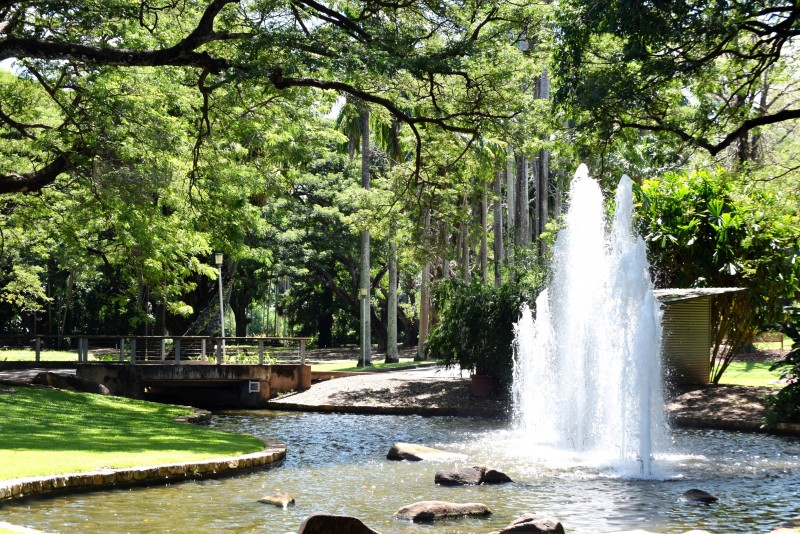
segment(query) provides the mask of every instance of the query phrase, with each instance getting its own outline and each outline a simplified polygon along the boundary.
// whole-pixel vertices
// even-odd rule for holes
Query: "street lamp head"
[[[220,268],[223,262],[223,253],[215,253],[215,261],[217,266]]]

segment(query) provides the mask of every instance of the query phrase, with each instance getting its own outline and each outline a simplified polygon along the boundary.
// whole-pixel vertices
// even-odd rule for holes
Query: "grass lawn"
[[[776,372],[770,372],[769,369],[772,363],[768,362],[737,362],[733,361],[729,366],[721,378],[719,383],[726,385],[761,386],[781,388],[781,384],[776,383],[780,375]]]
[[[89,471],[104,467],[119,468],[196,461],[263,450],[263,443],[254,437],[224,432],[205,427],[174,422],[173,418],[190,412],[184,408],[123,398],[37,388],[19,387],[13,389],[16,393],[0,393],[0,480],[20,477]]]
[[[40,361],[63,361],[78,362],[78,356],[77,351],[40,350]],[[0,362],[5,361],[35,361],[35,351],[24,349],[10,349],[8,350],[0,350]],[[95,359],[90,353],[90,361]]]
[[[401,358],[400,363],[395,363],[387,364],[382,361],[373,361],[373,365],[367,368],[355,366],[352,360],[342,361],[337,361],[320,364],[315,364],[311,366],[312,372],[345,372],[368,371],[373,371],[408,368],[417,366],[422,362]],[[426,360],[424,364],[429,365],[439,363],[439,360]]]

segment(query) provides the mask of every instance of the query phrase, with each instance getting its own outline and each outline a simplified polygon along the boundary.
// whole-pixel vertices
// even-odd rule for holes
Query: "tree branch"
[[[207,52],[196,52],[197,48],[220,37],[213,30],[214,20],[225,6],[239,0],[213,0],[206,9],[194,30],[172,47],[160,50],[141,50],[106,48],[76,43],[28,38],[10,37],[0,40],[0,60],[19,57],[52,60],[70,60],[98,65],[115,66],[183,66],[198,67],[216,74],[230,67],[230,62],[226,59],[213,57]]]
[[[70,162],[64,154],[58,156],[50,163],[41,169],[30,173],[22,174],[13,173],[6,175],[0,175],[0,194],[4,193],[25,192],[38,190],[54,181],[60,174],[64,172],[70,167]]]

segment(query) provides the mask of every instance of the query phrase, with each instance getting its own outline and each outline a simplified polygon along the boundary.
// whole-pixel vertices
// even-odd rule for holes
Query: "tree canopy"
[[[266,1],[208,0],[173,0],[158,4],[146,1],[80,2],[12,0],[0,3],[0,61],[11,60],[22,82],[38,86],[0,107],[0,135],[14,141],[15,161],[0,168],[0,192],[38,190],[66,171],[88,173],[94,160],[118,145],[112,143],[115,127],[134,121],[149,109],[148,86],[157,81],[171,92],[187,94],[183,101],[165,102],[164,116],[189,122],[184,127],[195,139],[194,173],[206,138],[227,125],[212,123],[212,109],[220,91],[240,98],[243,109],[254,109],[278,95],[297,97],[296,89],[315,88],[347,93],[384,108],[412,131],[417,141],[416,170],[422,166],[421,129],[431,127],[475,137],[489,122],[518,115],[519,104],[509,91],[518,80],[516,38],[534,32],[543,15],[539,6],[524,7],[502,2],[346,2],[330,4],[309,0]],[[316,95],[306,105],[322,97]]]
[[[574,115],[582,126],[598,130],[604,135],[624,129],[654,132],[681,144],[702,149],[714,156],[762,127],[800,118],[799,80],[796,69],[789,75],[786,68],[797,52],[797,38],[800,34],[800,8],[797,3],[778,0],[693,2],[689,1],[632,3],[609,0],[568,0],[560,5],[558,20],[559,28],[554,65],[558,86],[555,98],[563,105],[579,111]]]

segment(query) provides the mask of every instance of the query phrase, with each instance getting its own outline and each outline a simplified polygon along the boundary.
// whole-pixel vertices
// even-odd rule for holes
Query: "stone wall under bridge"
[[[99,363],[82,363],[77,366],[77,376],[106,386],[111,394],[133,398],[210,408],[262,408],[271,399],[284,392],[305,390],[311,387],[311,366],[300,364],[251,365],[201,363],[176,365],[149,363],[132,364],[123,362],[117,363]]]

